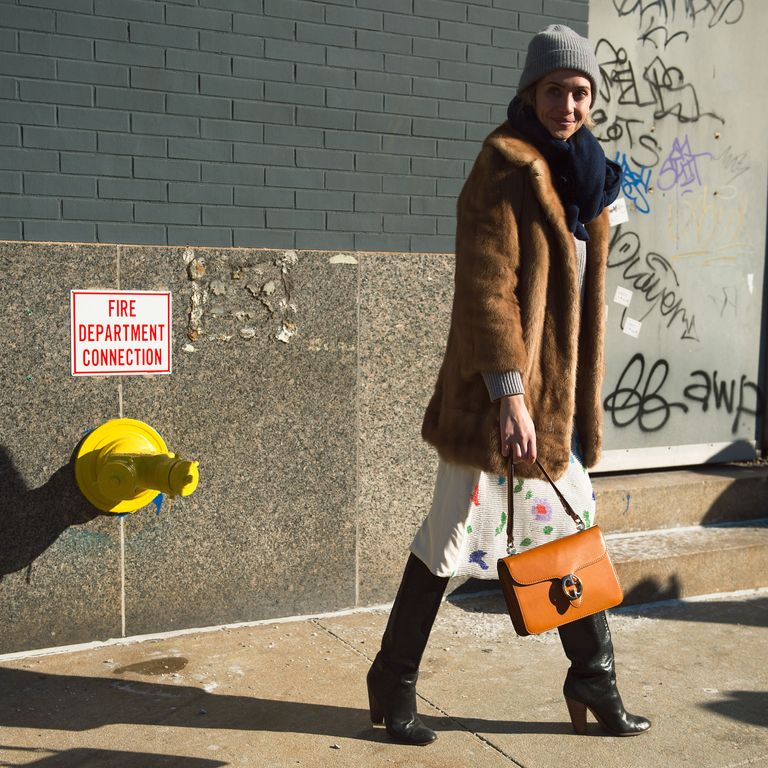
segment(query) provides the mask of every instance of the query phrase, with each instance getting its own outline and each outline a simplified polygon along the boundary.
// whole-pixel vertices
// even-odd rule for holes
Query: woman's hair
[[[525,88],[525,89],[518,94],[518,97],[522,106],[527,106],[535,110],[535,95],[536,83],[533,83]]]
[[[538,81],[537,81],[529,85],[518,94],[517,98],[519,99],[521,106],[527,106],[535,111],[535,96],[536,86]],[[587,128],[591,130],[595,124],[592,118],[590,107],[590,112],[585,119],[584,124]],[[594,94],[592,94],[591,103],[594,103]]]

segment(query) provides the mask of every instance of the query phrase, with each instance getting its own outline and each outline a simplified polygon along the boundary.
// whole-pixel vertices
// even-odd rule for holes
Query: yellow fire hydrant
[[[198,462],[181,459],[169,451],[162,437],[149,425],[134,419],[123,418],[110,420],[92,431],[82,441],[75,458],[75,475],[78,486],[89,502],[102,511],[114,513],[133,512],[147,505],[161,492],[171,497],[190,495],[197,487],[199,479]]]

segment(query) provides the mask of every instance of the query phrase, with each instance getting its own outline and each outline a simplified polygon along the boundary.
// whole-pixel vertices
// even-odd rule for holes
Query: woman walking
[[[619,195],[620,168],[608,160],[587,127],[600,80],[599,67],[589,42],[567,27],[553,24],[532,38],[517,93],[508,110],[508,120],[487,137],[458,199],[455,282],[451,324],[444,358],[422,427],[423,438],[437,449],[440,458],[432,507],[414,540],[383,640],[367,678],[372,721],[384,723],[391,738],[410,744],[429,744],[437,735],[420,721],[416,711],[416,685],[420,661],[449,578],[455,575],[496,576],[494,552],[475,544],[498,537],[498,556],[505,556],[506,476],[508,456],[515,462],[515,538],[524,549],[575,531],[574,526],[532,464],[538,458],[588,525],[594,523],[594,498],[587,470],[600,456],[602,415],[600,393],[603,372],[604,284],[608,246],[607,206]],[[649,720],[626,713],[616,686],[611,635],[603,612],[559,627],[559,635],[570,664],[563,690],[575,731],[585,731],[587,707],[612,735],[636,735],[650,728]]]

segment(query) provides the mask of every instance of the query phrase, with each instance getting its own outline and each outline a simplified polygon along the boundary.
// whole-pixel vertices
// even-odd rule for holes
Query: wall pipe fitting
[[[163,439],[152,427],[138,420],[124,418],[110,420],[89,433],[81,443],[75,458],[75,475],[78,486],[89,502],[102,511],[114,513],[133,512],[147,505],[160,493],[173,497],[190,495],[197,487],[199,479],[198,462],[178,458],[174,453],[169,452]]]

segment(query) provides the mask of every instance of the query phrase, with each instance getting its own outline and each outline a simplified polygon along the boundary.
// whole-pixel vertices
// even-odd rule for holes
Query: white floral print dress
[[[439,576],[470,576],[482,579],[498,579],[496,561],[507,554],[507,478],[468,467],[454,465],[440,459],[431,509],[412,542],[411,551],[425,563],[432,573]],[[546,480],[517,478],[514,489],[514,540],[518,553],[577,531],[576,525],[563,508],[554,490]],[[576,435],[574,435],[568,469],[555,483],[588,528],[595,522],[595,498],[590,478],[581,458]]]

